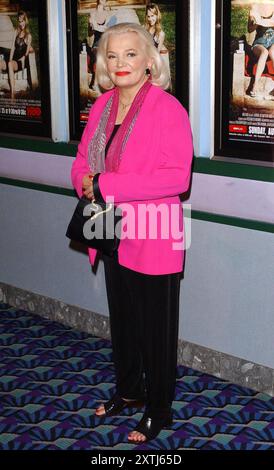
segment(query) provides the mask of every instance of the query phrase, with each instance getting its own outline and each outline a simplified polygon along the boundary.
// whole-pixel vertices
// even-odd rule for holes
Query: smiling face
[[[20,17],[19,15],[18,22],[19,28],[22,30],[24,30],[25,26],[26,28],[26,23],[25,19],[23,15],[21,15]]]
[[[150,26],[154,26],[156,24],[157,20],[157,13],[155,9],[149,9],[147,12],[147,20]]]
[[[138,34],[134,32],[125,32],[127,33],[111,34],[108,41],[106,57],[107,69],[110,78],[115,86],[122,88],[137,88],[142,85],[146,79],[146,69],[151,67],[152,61],[147,56],[144,43],[140,38]]]

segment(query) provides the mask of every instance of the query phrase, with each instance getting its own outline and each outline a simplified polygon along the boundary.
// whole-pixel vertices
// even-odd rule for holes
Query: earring
[[[146,75],[151,75],[151,72],[149,68],[146,68],[146,72],[145,70]]]

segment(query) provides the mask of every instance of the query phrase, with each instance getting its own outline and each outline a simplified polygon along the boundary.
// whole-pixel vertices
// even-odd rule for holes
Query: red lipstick
[[[131,72],[123,71],[119,71],[121,72],[116,72],[116,75],[119,76],[124,76],[129,74]]]

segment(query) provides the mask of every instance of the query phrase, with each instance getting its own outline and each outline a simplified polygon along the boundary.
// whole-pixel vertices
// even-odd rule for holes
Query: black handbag
[[[90,201],[84,195],[78,202],[66,232],[66,236],[72,240],[82,243],[91,248],[95,248],[112,257],[118,248],[120,242],[121,226],[122,213],[120,209],[116,207],[111,203]]]

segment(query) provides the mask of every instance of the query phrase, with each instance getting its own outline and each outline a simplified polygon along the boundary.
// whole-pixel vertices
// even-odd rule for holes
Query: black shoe
[[[145,436],[145,441],[138,441],[133,439],[129,439],[129,441],[137,444],[151,440],[157,437],[163,428],[171,426],[173,421],[172,417],[172,413],[171,411],[164,416],[160,417],[151,417],[146,413],[133,431],[137,431]]]
[[[96,416],[106,417],[107,416],[114,416],[120,413],[124,408],[129,407],[140,407],[144,405],[144,397],[141,397],[141,398],[128,401],[123,399],[119,395],[115,394],[112,398],[105,403],[103,404],[105,411],[105,413],[101,414],[96,414]]]

